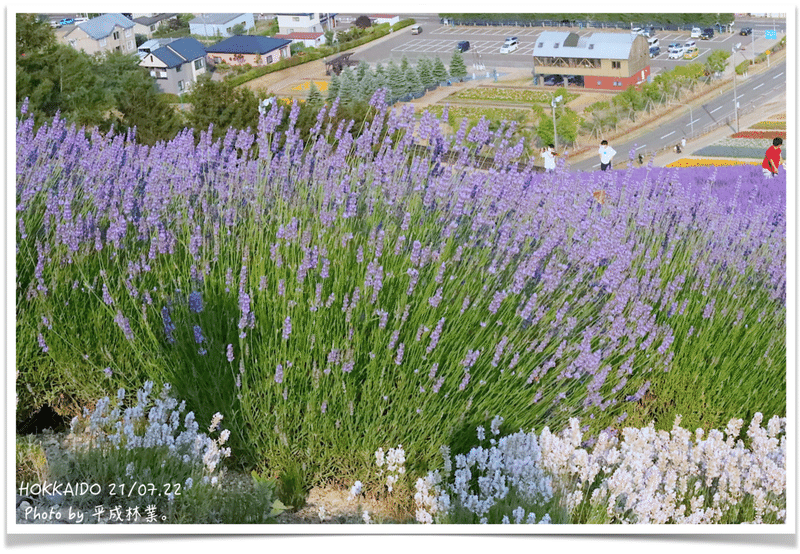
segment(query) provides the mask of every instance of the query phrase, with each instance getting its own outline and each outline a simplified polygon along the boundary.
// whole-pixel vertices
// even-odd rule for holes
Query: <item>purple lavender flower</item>
[[[234,358],[234,354],[233,345],[228,343],[226,353],[228,362],[233,362]]]
[[[40,333],[39,332],[37,339],[38,339],[38,343],[40,347],[44,353],[48,352],[49,349],[42,334]]]
[[[106,305],[110,305],[114,304],[114,300],[113,299],[109,293],[108,289],[105,283],[103,283],[102,288],[102,290],[103,300]]]
[[[172,322],[169,310],[165,305],[161,311],[165,334],[169,343],[174,343],[175,339],[173,335],[175,328],[174,324]]]
[[[194,339],[197,344],[201,344],[205,341],[205,337],[203,336],[201,327],[198,325],[194,325],[193,329]]]
[[[133,340],[134,336],[130,326],[129,319],[124,317],[120,311],[118,310],[114,320],[118,325],[123,332],[126,339],[129,340]]]
[[[275,382],[279,384],[283,382],[284,373],[283,371],[283,367],[281,364],[277,364],[276,373],[274,378]]]
[[[282,339],[286,341],[289,337],[292,329],[291,320],[289,316],[287,316],[284,321],[283,326]]]
[[[201,313],[204,307],[201,293],[197,291],[193,291],[189,296],[189,307],[191,312],[196,313]]]

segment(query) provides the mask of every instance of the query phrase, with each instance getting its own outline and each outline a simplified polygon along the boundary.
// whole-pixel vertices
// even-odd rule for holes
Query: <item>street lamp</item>
[[[733,72],[734,84],[734,108],[736,124],[736,128],[735,129],[738,134],[739,131],[738,105],[738,96],[736,90],[736,71],[735,54],[739,49],[741,47],[741,43],[737,43],[732,49],[732,59],[734,74]]]
[[[554,130],[554,145],[557,152],[558,146],[557,138],[556,121],[555,112],[556,108],[556,104],[561,101],[563,97],[560,95],[553,98],[551,102]]]

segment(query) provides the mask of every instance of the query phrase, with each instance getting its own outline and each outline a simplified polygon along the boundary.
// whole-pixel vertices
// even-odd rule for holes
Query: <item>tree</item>
[[[249,129],[255,133],[259,121],[258,100],[254,94],[248,88],[232,88],[229,83],[211,81],[211,78],[201,78],[188,95],[188,99],[192,103],[193,107],[188,117],[189,126],[199,132],[207,130],[210,124],[214,123],[213,136],[214,140],[224,137],[230,127],[238,129]]]
[[[370,73],[370,66],[366,61],[362,60],[357,64],[356,72],[357,78],[359,82],[363,80],[368,73]]]
[[[359,87],[354,73],[350,67],[346,67],[340,75],[341,80],[341,84],[338,95],[340,99],[340,104],[351,104],[359,100]]]
[[[31,13],[25,14],[16,13],[16,53],[17,57],[29,56],[34,53],[49,49],[56,44],[56,39],[53,30],[48,22],[39,20],[36,15]]]
[[[462,53],[458,51],[454,51],[451,59],[450,66],[450,76],[461,79],[467,75],[467,71],[465,63],[463,57]]]
[[[417,66],[417,71],[420,80],[423,87],[428,87],[432,86],[436,84],[436,79],[434,78],[432,64],[430,60],[426,58],[420,60]]]
[[[715,50],[709,54],[705,66],[708,72],[712,74],[724,71],[727,64],[727,59],[730,57],[731,53],[725,50]]]
[[[447,70],[442,60],[438,57],[436,57],[434,62],[433,69],[433,75],[437,83],[441,83],[447,80],[448,76]]]
[[[325,44],[332,47],[334,44],[335,38],[335,34],[333,30],[331,29],[326,29],[323,33],[323,35],[325,39]]]
[[[328,90],[328,94],[327,99],[331,100],[335,99],[338,95],[341,84],[341,81],[338,75],[333,74],[329,83]]]
[[[311,81],[309,92],[306,102],[309,106],[318,107],[322,105],[324,100],[320,91],[316,85],[314,81]]]
[[[234,25],[231,30],[231,34],[234,35],[244,35],[247,31],[246,27],[243,23],[239,23],[239,24]]]
[[[364,29],[368,28],[372,25],[372,21],[369,17],[365,15],[360,15],[355,21],[354,25],[360,29]]]
[[[416,93],[422,91],[423,87],[416,70],[410,66],[405,73],[405,80],[406,84],[405,93]]]
[[[405,85],[403,72],[400,69],[391,59],[387,68],[388,84],[392,97],[396,98],[405,94]]]

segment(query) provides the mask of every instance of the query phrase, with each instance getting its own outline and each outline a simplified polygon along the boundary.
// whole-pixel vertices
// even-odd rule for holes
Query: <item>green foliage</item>
[[[441,83],[447,80],[448,76],[447,68],[445,66],[443,61],[438,56],[434,60],[433,71],[433,75],[437,83]]]
[[[751,64],[750,60],[745,60],[736,66],[735,69],[737,75],[743,75],[748,69]]]
[[[27,56],[49,49],[55,45],[56,39],[53,30],[47,21],[42,21],[37,18],[35,14],[30,13],[26,14],[16,13],[16,57]]]
[[[411,25],[415,24],[416,21],[412,18],[408,18],[410,19],[404,19],[395,24],[391,27],[392,31],[396,31]]]
[[[403,73],[400,68],[395,64],[393,60],[390,60],[387,68],[388,82],[392,97],[397,97],[402,96],[406,92],[405,88],[406,86]]]
[[[409,68],[410,67],[410,63],[405,54],[402,58],[399,66],[402,73],[405,74]]]
[[[423,87],[420,81],[417,71],[413,67],[408,67],[405,73],[405,77],[404,81],[406,86],[405,91],[407,93],[416,93],[421,91]]]
[[[290,460],[279,474],[276,492],[279,500],[286,506],[294,511],[302,509],[306,504],[309,493],[312,487],[311,476],[304,465],[296,460]]]
[[[713,73],[722,72],[726,67],[728,58],[732,55],[726,50],[714,50],[708,55],[705,66],[709,72]]]
[[[727,24],[734,21],[734,13],[439,13],[440,17],[466,22],[471,21],[514,21],[522,23],[537,21],[557,21],[568,20],[574,22],[597,22],[620,23],[636,25],[661,24],[683,25],[694,24],[701,26],[709,26],[716,23]]]
[[[249,129],[253,131],[257,128],[259,118],[258,105],[258,98],[248,89],[237,89],[226,82],[219,83],[206,78],[198,81],[193,88],[188,96],[188,100],[192,103],[192,109],[188,116],[188,125],[198,131],[206,130],[213,123],[213,136],[215,140],[227,133],[229,127],[237,129]]]
[[[461,52],[455,51],[451,57],[450,68],[450,75],[455,78],[461,79],[467,75],[467,69]]]
[[[309,94],[307,98],[307,103],[314,107],[320,107],[323,103],[324,100],[320,91],[312,79],[309,90]]]
[[[16,475],[16,485],[18,488],[21,483],[43,483],[49,480],[49,465],[41,442],[32,435],[16,435],[16,455],[15,459]]]

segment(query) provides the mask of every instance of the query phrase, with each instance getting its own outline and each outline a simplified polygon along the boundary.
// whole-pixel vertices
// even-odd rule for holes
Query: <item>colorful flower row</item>
[[[763,148],[756,148],[744,146],[736,146],[719,144],[715,144],[700,149],[694,152],[694,155],[715,157],[716,156],[728,158],[738,158],[763,159],[766,150]]]
[[[731,138],[759,139],[770,140],[777,137],[786,140],[786,130],[778,131],[759,131],[747,130],[745,131],[741,131],[732,135]]]
[[[669,163],[664,167],[697,167],[720,166],[749,165],[759,165],[759,162],[740,160],[742,159],[719,159],[697,158],[682,158],[682,159]]]
[[[540,102],[549,102],[552,97],[551,93],[543,91],[512,88],[484,87],[479,87],[462,91],[457,94],[457,98],[462,99],[487,100],[507,101],[533,103]],[[567,93],[565,96],[565,103],[570,101],[579,96],[574,93]]]
[[[783,121],[762,121],[750,126],[751,129],[779,129],[786,130],[786,124],[785,120]]]
[[[300,84],[292,88],[291,90],[296,91],[306,91],[310,89],[310,85],[311,81],[307,81]],[[329,83],[325,81],[313,81],[316,86],[320,92],[327,92]]]
[[[752,148],[766,150],[772,143],[773,135],[768,138],[738,138],[728,137],[720,139],[713,144],[716,146],[726,146],[735,147]]]

